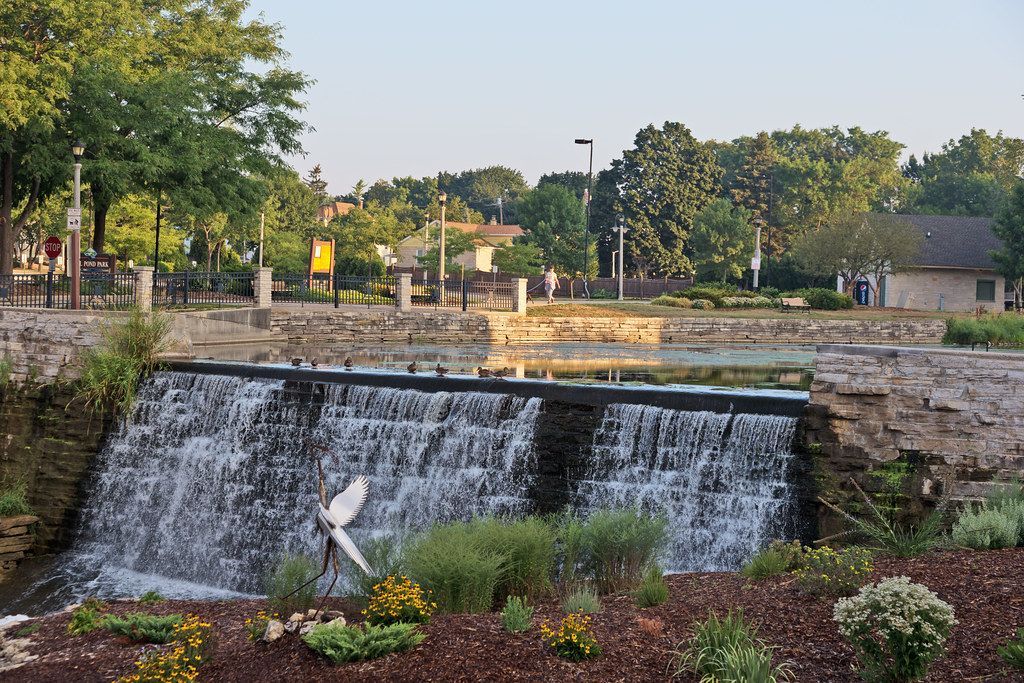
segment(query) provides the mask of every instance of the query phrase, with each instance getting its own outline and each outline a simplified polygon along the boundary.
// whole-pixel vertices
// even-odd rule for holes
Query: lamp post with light
[[[445,276],[445,250],[446,228],[446,219],[445,215],[446,209],[446,201],[447,197],[446,192],[442,191],[439,194],[440,216],[439,253],[439,261],[438,278],[441,286],[443,289]]]
[[[75,160],[74,169],[74,203],[73,212],[69,211],[68,223],[71,230],[70,261],[70,275],[71,279],[70,288],[70,308],[78,310],[81,306],[80,292],[81,282],[81,188],[81,160],[85,150],[85,144],[77,139],[72,145],[71,150]]]
[[[619,213],[617,216],[617,226],[619,234],[619,248],[617,253],[618,259],[617,299],[621,302],[624,298],[624,234],[626,230],[625,225],[625,219],[623,214]]]
[[[591,216],[592,188],[593,148],[593,139],[584,139],[575,139],[574,143],[578,145],[589,145],[589,158],[588,179],[586,203],[586,220],[584,250],[584,267],[582,275],[585,295],[589,298],[588,278],[589,258],[589,236]]]

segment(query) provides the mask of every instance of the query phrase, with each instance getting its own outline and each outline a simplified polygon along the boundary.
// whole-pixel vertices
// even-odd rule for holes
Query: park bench
[[[781,308],[783,311],[794,310],[805,310],[809,311],[811,308],[803,298],[781,298]]]

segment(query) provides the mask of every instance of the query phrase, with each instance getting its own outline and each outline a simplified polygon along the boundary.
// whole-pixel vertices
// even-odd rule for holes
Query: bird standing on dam
[[[345,370],[352,371],[354,364],[352,358],[349,355],[344,361],[343,365]]]
[[[411,362],[407,367],[407,371],[412,374],[415,374],[417,371],[417,365],[416,361]]]
[[[438,362],[435,368],[435,372],[438,376],[442,377],[446,375],[449,371],[449,369],[441,366],[442,365]]]

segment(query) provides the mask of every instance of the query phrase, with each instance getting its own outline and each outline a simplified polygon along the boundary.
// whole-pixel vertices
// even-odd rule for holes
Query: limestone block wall
[[[933,499],[946,495],[956,500],[978,498],[990,490],[993,479],[1005,480],[1024,475],[1024,354],[938,349],[819,345],[805,426],[808,443],[820,442],[825,463],[839,481],[903,456],[918,467],[917,495]]]
[[[71,373],[82,350],[98,343],[100,339],[102,319],[118,313],[97,313],[85,311],[67,311],[20,309],[0,309],[0,357],[9,357],[13,364],[11,378],[19,383],[29,379],[46,382]]]
[[[13,570],[33,545],[34,537],[30,528],[40,519],[32,515],[22,515],[11,517],[0,517],[0,578],[7,572]]]

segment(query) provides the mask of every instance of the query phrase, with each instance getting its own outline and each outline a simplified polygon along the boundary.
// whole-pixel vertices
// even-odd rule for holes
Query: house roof
[[[1000,249],[1004,244],[992,231],[992,219],[981,217],[946,216],[932,215],[897,215],[896,218],[907,221],[920,230],[925,238],[917,264],[922,267],[938,267],[980,269],[990,270],[995,268],[995,263],[989,252]]]
[[[446,227],[457,229],[463,232],[474,233],[484,237],[516,237],[521,236],[525,233],[519,225],[502,225],[486,223],[482,224],[454,222],[446,221]]]
[[[355,204],[347,202],[335,201],[330,203],[323,205],[318,208],[318,216],[320,220],[329,220],[337,216],[343,216],[348,214],[351,210],[355,208]]]

